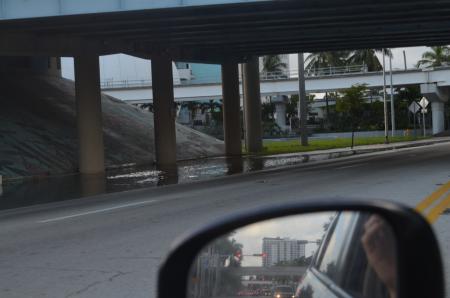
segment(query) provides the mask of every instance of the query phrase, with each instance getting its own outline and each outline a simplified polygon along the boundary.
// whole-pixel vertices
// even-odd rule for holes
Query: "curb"
[[[337,152],[320,153],[310,154],[294,153],[278,157],[279,158],[295,158],[301,157],[304,163],[318,161],[334,159],[356,155],[361,155],[371,153],[389,151],[408,148],[422,147],[427,146],[444,143],[450,143],[450,139],[446,140],[439,140],[424,142],[401,144],[396,145],[395,143],[390,146],[377,148],[353,149]],[[270,158],[277,158],[276,155],[271,155]],[[264,155],[259,157],[264,158]]]

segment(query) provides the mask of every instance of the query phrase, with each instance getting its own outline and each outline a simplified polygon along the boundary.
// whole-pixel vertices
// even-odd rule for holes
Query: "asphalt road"
[[[346,197],[366,200],[376,198],[399,202],[413,207],[450,180],[450,144],[441,144],[426,147],[345,158],[330,162],[313,163],[291,168],[232,176],[200,182],[113,194],[65,202],[0,212],[0,297],[155,297],[156,274],[159,263],[166,253],[171,242],[179,235],[190,229],[201,226],[218,217],[262,205],[322,197]],[[450,266],[450,243],[449,214],[444,214],[434,224],[445,258],[447,273]]]

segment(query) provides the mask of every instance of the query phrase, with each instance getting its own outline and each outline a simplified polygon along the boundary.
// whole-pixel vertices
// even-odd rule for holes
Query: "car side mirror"
[[[441,257],[436,239],[427,221],[412,209],[388,202],[354,202],[334,199],[285,205],[278,205],[239,214],[223,219],[185,237],[176,244],[160,269],[158,284],[158,298],[186,297],[193,298],[267,296],[277,298],[304,298],[321,297],[444,297],[444,283]]]

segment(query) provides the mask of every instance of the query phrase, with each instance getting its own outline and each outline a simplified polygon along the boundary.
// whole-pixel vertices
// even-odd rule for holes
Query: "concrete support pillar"
[[[243,66],[243,72],[244,80],[243,84],[244,98],[244,108],[245,132],[246,130],[245,138],[247,151],[251,153],[257,153],[262,151],[262,127],[261,104],[260,88],[259,69],[259,61],[258,57],[252,57],[249,62],[245,63]]]
[[[433,132],[434,135],[443,132],[445,129],[445,124],[444,107],[444,103],[439,101],[435,101],[431,103],[432,112]]]
[[[239,75],[238,63],[226,62],[222,64],[222,83],[223,105],[223,126],[224,130],[225,152],[226,156],[237,156],[242,154],[241,135],[240,104]]]
[[[100,84],[99,57],[95,55],[89,55],[85,56],[79,56],[74,58],[75,74],[76,102],[79,151],[79,171],[83,174],[95,174],[104,172],[104,149],[102,125],[101,93]]]
[[[283,130],[287,129],[286,128],[286,104],[284,101],[280,101],[275,103],[276,122],[279,127]]]
[[[159,167],[170,167],[176,165],[176,136],[175,115],[176,117],[174,98],[173,79],[172,62],[170,58],[164,55],[152,57],[152,85],[153,95],[154,117],[154,126],[155,144],[156,162]]]

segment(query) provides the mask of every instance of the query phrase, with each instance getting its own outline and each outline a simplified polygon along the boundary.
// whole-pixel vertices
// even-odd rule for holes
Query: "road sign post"
[[[414,138],[417,138],[416,120],[416,115],[419,110],[420,110],[420,106],[417,102],[413,101],[408,108],[409,110],[413,115],[414,121],[413,119],[414,125]]]
[[[426,121],[425,114],[427,113],[427,109],[423,109],[421,110],[423,117],[422,115],[423,129],[423,136],[426,137]]]
[[[425,115],[427,112],[427,107],[429,104],[429,100],[428,102],[427,98],[424,97],[420,100],[419,104],[421,107],[423,127],[423,136],[426,137],[426,122]]]

